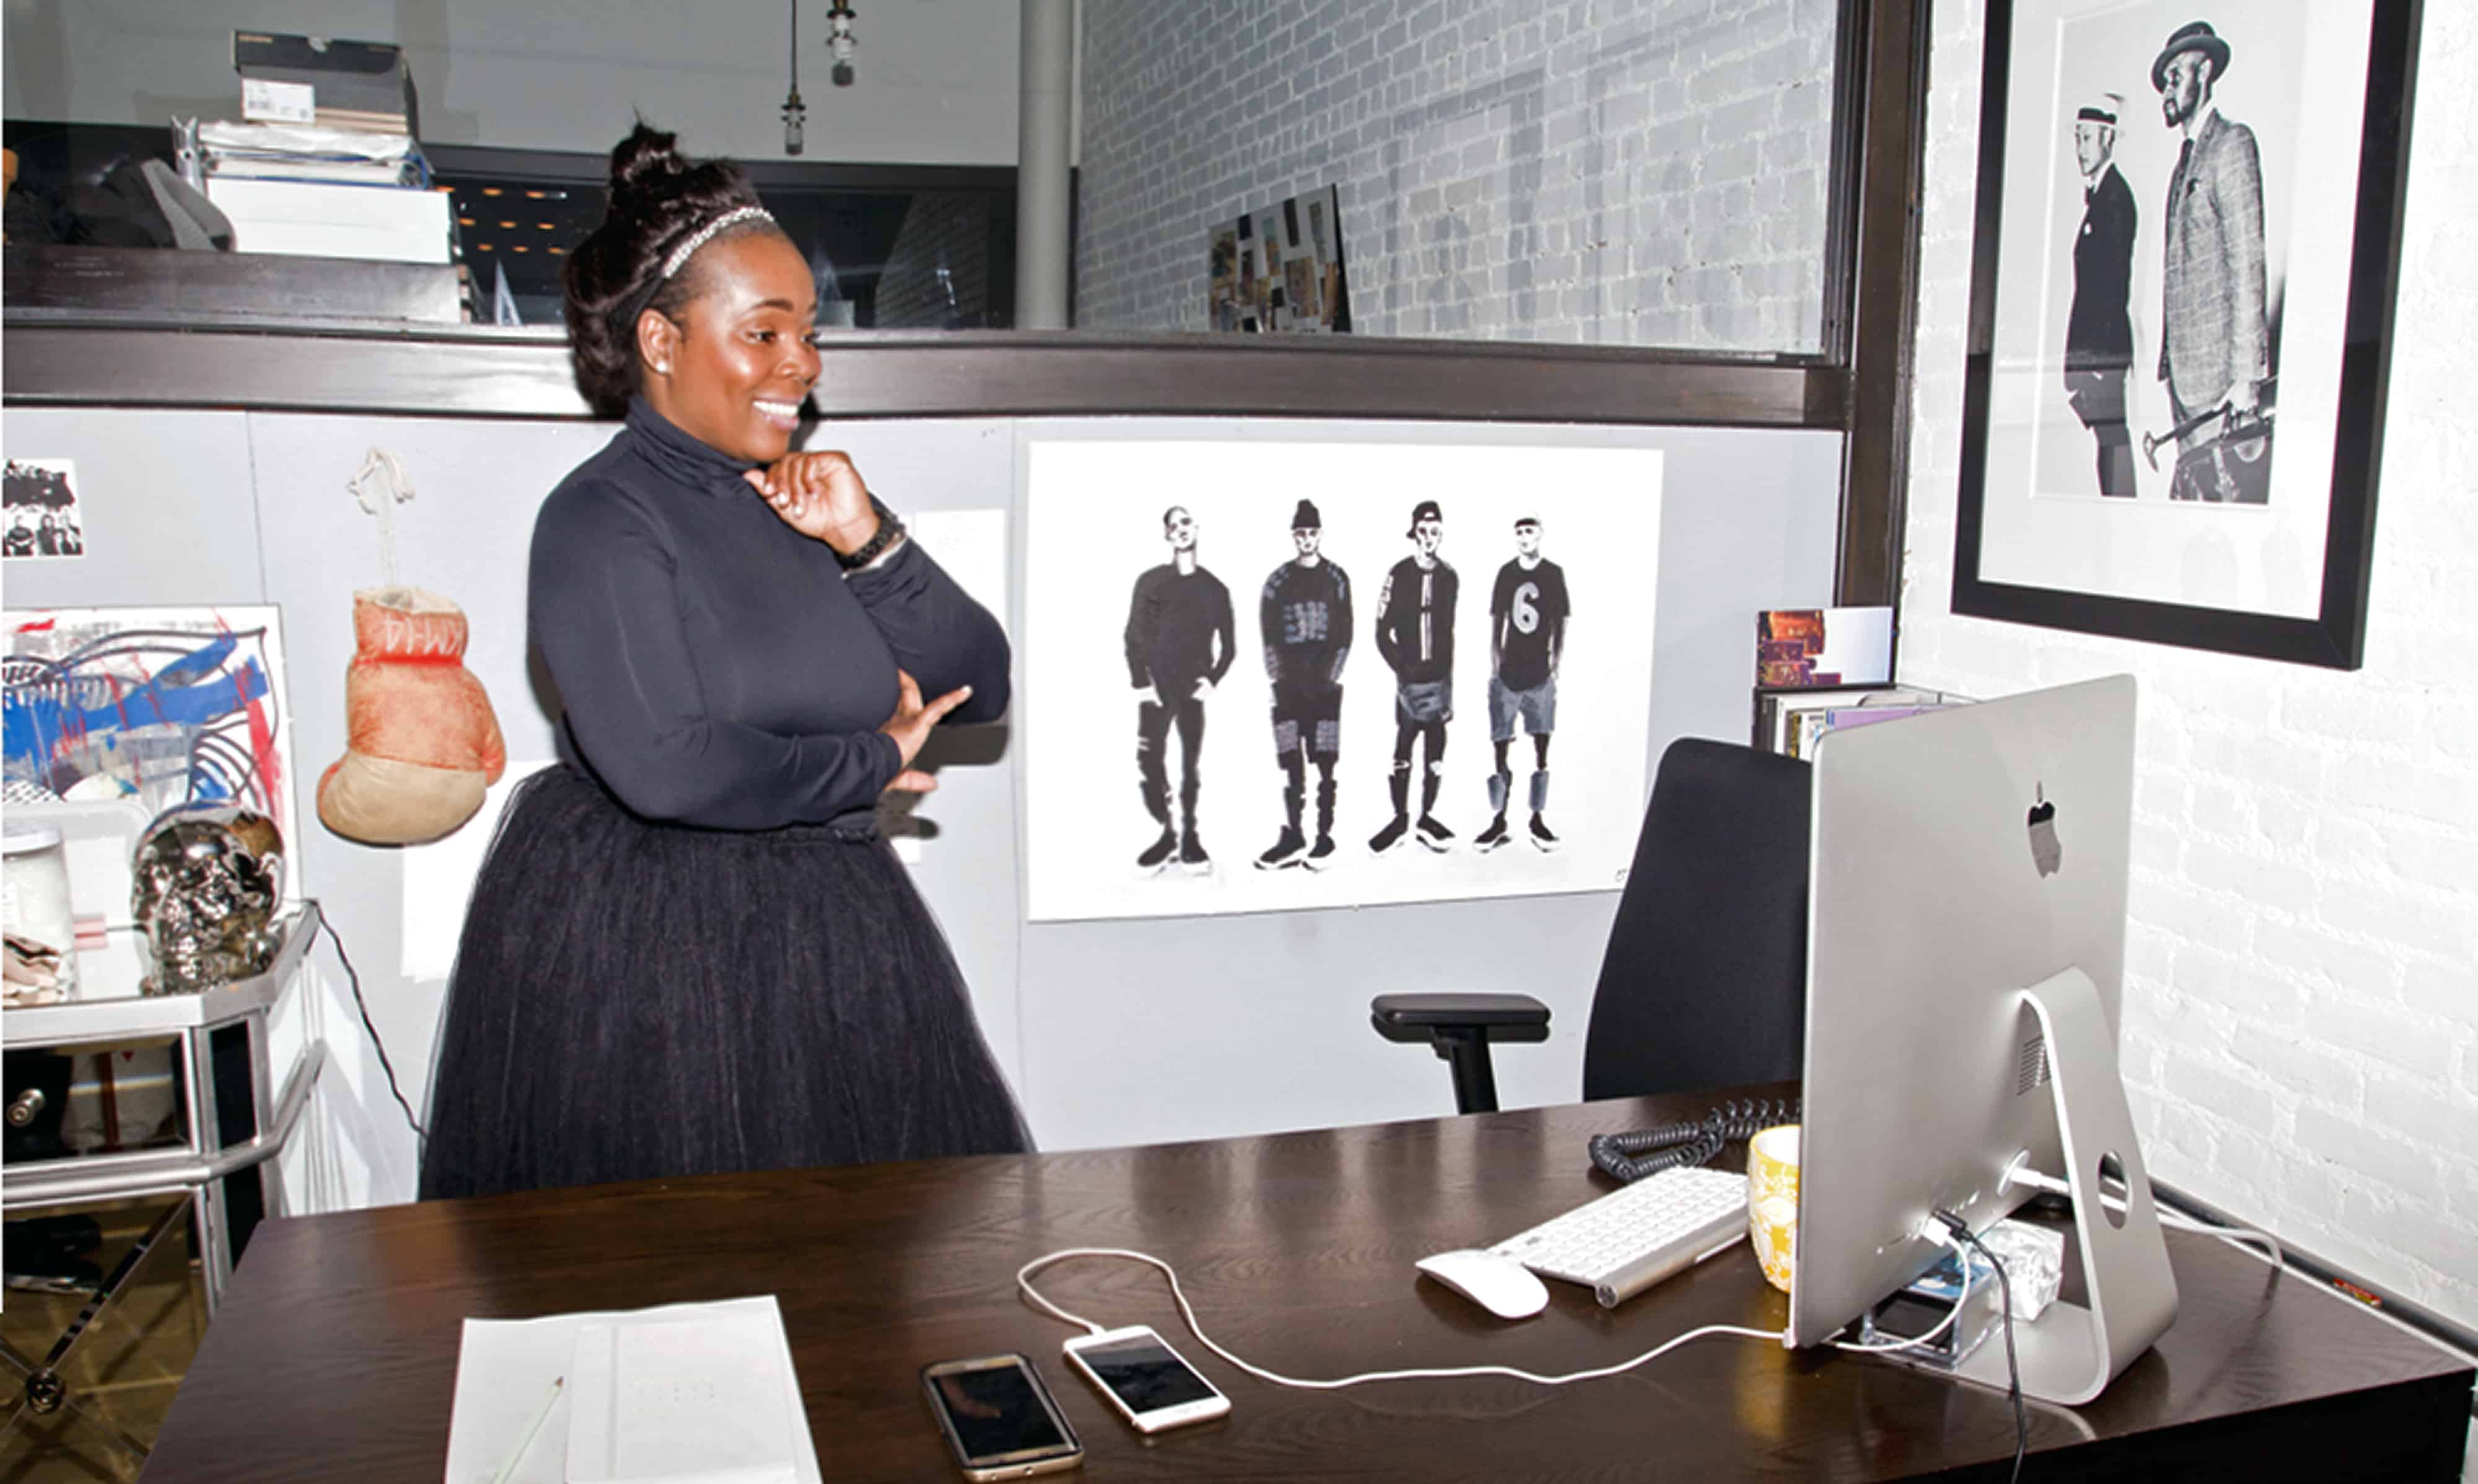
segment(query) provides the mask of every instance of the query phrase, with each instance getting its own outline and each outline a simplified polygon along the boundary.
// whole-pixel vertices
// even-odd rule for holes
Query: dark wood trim
[[[1858,220],[1858,192],[1862,156],[1855,122],[1862,115],[1866,79],[1864,36],[1870,0],[1839,0],[1835,29],[1833,109],[1830,133],[1820,348],[1826,359],[1846,368],[1850,359]]]
[[[1843,376],[1828,366],[1767,360],[1670,357],[1598,348],[1319,338],[952,332],[864,332],[836,337],[827,349],[816,403],[839,416],[1226,415],[1804,428],[1839,426]],[[11,405],[179,406],[435,415],[585,418],[563,338],[554,332],[489,330],[420,334],[341,325],[277,334],[233,325],[99,324],[15,314],[8,317],[4,396]]]
[[[1844,216],[1853,234],[1846,344],[1836,347],[1849,368],[1836,602],[1853,605],[1894,604],[1899,592],[1904,534],[1918,286],[1918,208],[1926,117],[1932,0],[1854,0],[1844,13],[1843,66],[1854,68],[1859,81],[1841,91],[1839,106],[1855,111],[1855,138],[1848,117],[1835,129],[1846,154],[1838,163],[1857,170]]]
[[[11,244],[0,255],[10,311],[36,310],[65,319],[200,315],[228,320],[255,320],[262,329],[289,331],[307,317],[351,320],[396,330],[458,325],[462,319],[457,272],[450,265],[240,253],[172,251],[111,245]]]

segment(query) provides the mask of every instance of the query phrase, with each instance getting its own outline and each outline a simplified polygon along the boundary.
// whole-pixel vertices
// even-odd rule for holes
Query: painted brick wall
[[[892,246],[874,297],[875,328],[977,328],[988,324],[990,208],[985,198],[959,193],[923,192],[917,195]]]
[[[2458,1321],[2478,1325],[2478,5],[2427,6],[2364,668],[2348,674],[1956,617],[1949,614],[1982,38],[1980,5],[1937,6],[1922,227],[1921,294],[1901,667],[1905,680],[1987,695],[2126,671],[2143,686],[2123,1047],[2139,1129],[2155,1173]]]
[[[1203,329],[1207,235],[1213,224],[1330,182],[1338,187],[1355,332],[1783,351],[1819,347],[1835,4],[1830,0],[1085,0],[1077,270],[1078,324],[1101,329]]]

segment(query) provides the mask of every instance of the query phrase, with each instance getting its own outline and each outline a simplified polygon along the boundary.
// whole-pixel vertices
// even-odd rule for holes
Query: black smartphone
[[[1027,1357],[1011,1353],[935,1363],[923,1369],[922,1377],[929,1404],[965,1477],[976,1481],[1012,1479],[1075,1469],[1083,1461],[1080,1444]]]

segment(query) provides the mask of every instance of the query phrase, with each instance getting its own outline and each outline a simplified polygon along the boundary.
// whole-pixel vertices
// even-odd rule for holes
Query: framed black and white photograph
[[[1953,609],[1960,614],[2344,668],[2361,664],[2419,0],[1989,0]]]

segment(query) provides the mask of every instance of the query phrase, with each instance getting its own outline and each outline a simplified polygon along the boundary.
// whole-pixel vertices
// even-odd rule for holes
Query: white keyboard
[[[1747,1236],[1745,1175],[1703,1168],[1678,1168],[1647,1176],[1495,1245],[1489,1251],[1512,1258],[1538,1274],[1591,1287],[1600,1304],[1610,1308]]]

